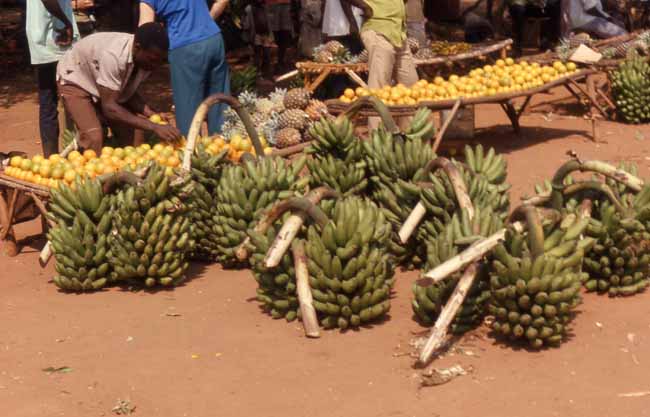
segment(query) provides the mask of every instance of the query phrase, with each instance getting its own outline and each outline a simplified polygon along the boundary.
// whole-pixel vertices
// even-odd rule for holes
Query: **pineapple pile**
[[[358,55],[354,55],[344,45],[337,41],[330,41],[315,48],[314,47],[313,56],[314,62],[324,64],[345,64],[362,63],[368,61],[368,52],[365,50]]]
[[[328,220],[324,227],[309,224],[298,236],[304,241],[308,262],[309,280],[315,309],[322,327],[345,329],[349,327],[355,328],[377,320],[390,310],[390,296],[394,271],[387,249],[386,242],[390,236],[390,227],[380,209],[368,200],[357,197],[348,197],[326,205],[331,208],[323,214]],[[254,247],[251,259],[254,276],[258,283],[257,298],[274,318],[284,318],[289,321],[301,316],[296,293],[296,281],[292,253],[285,254],[278,267],[267,269],[262,261],[281,226],[281,220],[262,234],[250,229],[249,234]]]
[[[314,122],[329,115],[327,107],[322,101],[316,100],[311,98],[311,94],[308,90],[301,88],[296,88],[288,91],[284,98],[284,104],[285,110],[277,115],[278,129],[275,138],[277,148],[284,148],[301,143],[305,137],[307,132]]]

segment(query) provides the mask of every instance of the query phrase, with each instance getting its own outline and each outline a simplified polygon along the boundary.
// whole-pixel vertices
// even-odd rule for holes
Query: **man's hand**
[[[66,25],[63,29],[55,29],[56,34],[55,39],[55,43],[59,46],[66,47],[72,44],[73,36],[73,29],[71,25]]]
[[[177,142],[181,137],[180,131],[176,128],[168,124],[164,125],[160,125],[156,124],[152,131],[161,139],[166,142]]]

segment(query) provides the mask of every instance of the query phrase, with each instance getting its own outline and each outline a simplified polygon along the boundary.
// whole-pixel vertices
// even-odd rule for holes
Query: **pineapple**
[[[343,55],[347,50],[347,49],[344,45],[337,41],[329,41],[323,46],[324,50],[328,51],[329,52],[334,56]]]
[[[329,114],[327,106],[322,101],[318,100],[310,100],[309,104],[305,110],[305,112],[312,121],[318,121],[323,117]]]
[[[302,139],[301,135],[299,131],[290,127],[279,130],[275,136],[275,141],[276,147],[280,149],[295,145],[301,143]]]
[[[314,54],[314,62],[324,64],[332,63],[334,60],[334,55],[329,52],[329,51],[322,49],[317,51]]]
[[[279,114],[278,119],[278,125],[279,129],[290,128],[296,129],[300,131],[304,130],[307,126],[310,119],[308,115],[303,110],[297,109],[289,109]]]
[[[311,97],[311,92],[305,89],[301,88],[296,88],[288,91],[284,98],[284,107],[287,109],[295,109],[304,110],[309,104]]]

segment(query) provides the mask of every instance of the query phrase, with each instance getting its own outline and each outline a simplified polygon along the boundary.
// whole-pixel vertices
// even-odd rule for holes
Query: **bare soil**
[[[36,259],[44,241],[38,237],[21,241],[26,245],[18,257],[0,259],[0,411],[7,417],[77,416],[82,417],[112,415],[118,399],[130,402],[136,416],[268,416],[373,416],[493,416],[497,417],[640,416],[650,415],[650,292],[621,300],[585,294],[569,340],[559,348],[533,352],[496,343],[484,325],[455,344],[464,348],[434,361],[433,367],[443,368],[458,364],[470,372],[442,386],[421,388],[419,371],[412,368],[410,341],[425,330],[412,319],[410,287],[417,273],[398,273],[390,318],[374,326],[349,332],[326,331],[318,341],[304,338],[299,323],[278,322],[263,314],[254,299],[256,285],[249,271],[225,271],[216,265],[194,265],[189,283],[172,291],[136,292],[112,289],[93,294],[71,295],[59,292],[50,280],[54,272],[52,264],[41,270]],[[649,174],[650,127],[598,122],[601,143],[591,142],[591,123],[578,116],[559,116],[562,112],[580,116],[584,110],[572,104],[565,91],[557,90],[550,97],[537,96],[529,113],[522,118],[522,135],[514,136],[503,113],[497,106],[477,107],[478,140],[507,154],[513,202],[545,178],[549,178],[571,149],[583,157],[612,161],[631,160],[638,163],[644,176]],[[39,151],[35,87],[28,74],[0,84],[0,151],[19,149],[32,153]],[[19,240],[39,234],[38,221],[18,226]],[[47,367],[69,367],[68,372],[44,372]],[[165,90],[152,85],[148,90],[156,95]]]

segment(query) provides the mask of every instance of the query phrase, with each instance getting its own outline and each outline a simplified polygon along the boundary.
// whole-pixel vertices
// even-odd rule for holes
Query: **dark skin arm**
[[[57,0],[41,0],[43,4],[46,9],[50,14],[64,23],[65,27],[61,30],[57,30],[58,35],[55,41],[57,45],[63,46],[67,46],[72,43],[73,33],[73,29],[72,24],[61,8]]]
[[[342,0],[342,4],[347,4],[347,7],[351,6],[355,6],[359,8],[363,11],[363,14],[364,18],[368,19],[372,18],[373,15],[373,11],[369,4],[362,0]]]
[[[169,142],[177,141],[181,136],[180,132],[174,127],[170,125],[159,125],[152,122],[147,119],[139,117],[118,102],[119,92],[100,86],[99,87],[100,101],[103,114],[110,120],[127,125],[136,129],[151,131],[163,140]]]
[[[352,10],[352,5],[344,0],[341,3],[342,9],[349,23],[350,29],[350,33],[353,35],[358,36],[360,29],[358,26]]]
[[[137,114],[140,114],[148,118],[153,115],[158,113],[149,106],[137,91],[128,102],[127,105],[128,109]]]

